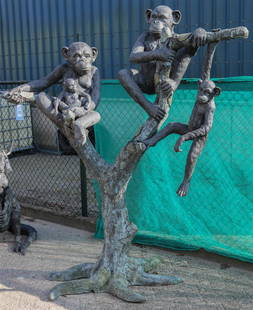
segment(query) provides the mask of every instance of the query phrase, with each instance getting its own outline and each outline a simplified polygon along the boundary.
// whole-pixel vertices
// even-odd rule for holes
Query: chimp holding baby
[[[61,114],[64,103],[68,106],[70,114],[69,117],[72,121],[76,138],[78,138],[77,143],[84,144],[86,140],[86,128],[87,128],[97,123],[100,119],[100,114],[94,110],[98,104],[100,95],[100,80],[98,68],[92,65],[96,58],[98,52],[95,47],[91,47],[87,44],[83,42],[74,42],[68,47],[62,48],[62,53],[67,62],[57,67],[49,74],[47,76],[35,81],[33,81],[13,89],[4,96],[8,101],[16,103],[24,101],[24,99],[21,95],[21,92],[40,92],[57,83],[62,80],[64,86],[66,80],[71,79],[75,80],[76,86],[66,94],[57,99],[49,96],[44,93],[38,94],[38,99],[43,106],[57,117],[64,119],[64,116]],[[72,107],[72,105],[76,98],[78,106]],[[86,100],[83,100],[79,101],[82,96]],[[71,103],[67,101],[71,98]]]
[[[165,128],[160,131],[151,138],[144,141],[147,146],[154,146],[158,141],[171,134],[176,133],[182,135],[175,144],[174,149],[176,152],[180,152],[182,143],[189,140],[194,140],[188,154],[185,171],[185,175],[182,183],[177,190],[177,194],[180,196],[186,196],[188,192],[190,183],[195,167],[197,161],[206,143],[208,134],[212,127],[215,107],[214,97],[219,96],[221,91],[210,79],[211,66],[217,43],[212,43],[208,45],[207,51],[202,70],[202,78],[199,82],[197,98],[188,124],[176,123],[168,123]]]
[[[195,30],[191,37],[191,44],[181,48],[176,51],[163,45],[161,41],[162,37],[170,38],[174,33],[174,26],[180,23],[181,17],[181,13],[177,10],[173,11],[170,7],[161,5],[152,10],[148,9],[146,12],[147,21],[149,25],[149,30],[141,35],[137,40],[130,55],[130,61],[137,64],[141,64],[140,70],[132,69],[128,70],[124,69],[119,72],[119,80],[128,93],[148,114],[159,122],[164,118],[166,112],[157,105],[149,102],[142,93],[153,94],[156,92],[155,78],[156,64],[159,61],[166,62],[171,61],[172,65],[170,76],[170,80],[162,82],[160,86],[161,90],[169,96],[174,92],[180,83],[183,76],[189,64],[191,59],[195,54],[199,46],[206,44],[206,31],[201,28]]]

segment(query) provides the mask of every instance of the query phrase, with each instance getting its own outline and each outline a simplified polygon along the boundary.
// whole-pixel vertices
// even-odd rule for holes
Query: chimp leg
[[[14,234],[15,238],[15,242],[14,251],[17,252],[21,252],[22,247],[21,238],[21,226],[20,222],[21,218],[21,214],[20,207],[14,209],[11,215],[10,222],[10,226],[9,230]]]
[[[56,100],[52,97],[43,92],[40,92],[36,97],[36,102],[42,109],[43,107],[43,111],[45,111],[49,113],[53,116],[56,117],[60,115],[58,111],[56,111],[55,106],[55,102],[57,102],[57,100]]]
[[[195,139],[194,140],[188,154],[185,171],[185,175],[182,183],[179,187],[177,191],[178,196],[186,196],[188,192],[190,183],[198,158],[200,155],[205,145],[207,139],[207,135],[203,137],[199,137]]]
[[[160,108],[157,106],[155,106],[145,98],[143,92],[151,93],[155,93],[154,84],[153,79],[151,84],[147,80],[145,84],[144,82],[143,84],[141,76],[138,70],[130,69],[132,70],[123,69],[121,70],[120,70],[118,74],[118,78],[123,86],[131,97],[152,117],[153,117],[158,121],[162,120],[163,119],[165,115],[165,111],[164,111]]]
[[[165,128],[164,128],[150,138],[143,141],[144,144],[148,146],[154,146],[162,139],[169,135],[174,133],[182,135],[186,134],[189,130],[189,128],[187,124],[179,123],[168,123]]]
[[[86,128],[88,128],[94,125],[100,121],[101,117],[99,113],[95,111],[89,111],[91,112],[87,112],[84,116],[78,118],[73,122],[73,126],[75,138],[78,143],[82,145],[85,144],[87,137],[87,133]]]

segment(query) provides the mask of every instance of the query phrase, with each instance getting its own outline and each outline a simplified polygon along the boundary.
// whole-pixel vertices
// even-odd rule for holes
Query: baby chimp
[[[61,103],[55,103],[55,99],[42,92],[36,98],[43,107],[45,109],[56,116],[61,116],[61,111],[64,103],[70,108],[69,112],[72,111],[71,118],[75,119],[73,123],[74,131],[78,138],[77,142],[82,144],[86,142],[85,129],[97,123],[100,119],[99,113],[94,110],[99,101],[100,93],[100,81],[98,69],[92,65],[96,58],[98,52],[95,47],[91,47],[87,44],[83,42],[74,42],[68,47],[62,48],[62,53],[67,62],[60,65],[45,77],[35,81],[32,81],[19,87],[15,88],[5,95],[5,98],[10,101],[16,103],[25,101],[21,94],[23,92],[40,92],[57,83],[62,80],[64,85],[69,89],[65,91],[64,98]],[[76,81],[71,86],[64,82],[69,79]],[[71,107],[69,107],[75,105],[73,112]]]
[[[83,122],[83,116],[89,117],[89,108],[91,105],[91,98],[89,94],[84,92],[78,85],[77,81],[71,78],[67,78],[69,79],[64,80],[63,85],[64,90],[61,93],[54,101],[55,109],[56,113],[60,112],[66,125],[70,127],[73,126],[75,139],[78,143],[82,145],[86,142],[86,127],[82,126]]]
[[[197,160],[205,145],[209,132],[212,127],[215,107],[214,97],[220,95],[221,90],[210,79],[210,74],[211,66],[217,42],[208,45],[207,54],[204,62],[202,76],[203,80],[199,81],[198,93],[196,102],[194,107],[188,124],[176,123],[170,123],[153,137],[144,141],[145,144],[149,146],[154,146],[159,141],[168,135],[175,133],[182,135],[176,142],[174,149],[177,153],[181,151],[180,147],[184,141],[193,140],[192,145],[188,154],[183,183],[178,187],[177,193],[179,196],[183,196],[187,195],[189,189],[190,181],[194,171]]]
[[[221,90],[210,80],[199,80],[199,89],[197,99],[190,119],[188,128],[187,132],[182,135],[177,141],[174,148],[177,153],[181,151],[180,147],[184,141],[193,140],[192,145],[188,154],[186,166],[184,179],[182,183],[178,188],[177,193],[179,196],[183,196],[187,195],[190,183],[191,178],[193,174],[197,160],[203,149],[205,145],[207,138],[209,132],[212,127],[215,107],[214,97],[220,95]]]
[[[84,92],[80,92],[78,88],[78,84],[77,81],[71,78],[69,78],[63,81],[63,90],[55,101],[54,103],[56,112],[60,111],[61,112],[67,109],[75,107],[81,107],[82,103],[80,99],[81,93],[83,96],[87,96]]]

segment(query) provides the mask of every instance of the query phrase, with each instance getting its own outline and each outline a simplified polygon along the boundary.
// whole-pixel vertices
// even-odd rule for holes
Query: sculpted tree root
[[[107,292],[127,302],[141,303],[146,301],[146,297],[133,291],[129,286],[144,286],[167,285],[174,285],[182,282],[183,280],[177,277],[160,275],[148,273],[147,271],[151,272],[155,265],[160,263],[160,261],[156,259],[147,260],[135,258],[128,258],[128,263],[125,272],[113,273],[102,267],[96,270],[96,264],[87,263],[75,266],[66,270],[66,271],[51,273],[49,277],[50,281],[67,281],[57,285],[49,292],[49,300],[56,300],[59,296],[88,293],[92,292],[97,293]]]

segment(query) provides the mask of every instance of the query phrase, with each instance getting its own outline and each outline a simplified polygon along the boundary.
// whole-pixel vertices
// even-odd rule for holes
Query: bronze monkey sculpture
[[[174,148],[177,153],[181,151],[180,147],[184,141],[193,140],[192,145],[188,154],[184,179],[177,191],[178,196],[185,196],[188,192],[190,183],[195,167],[197,160],[205,146],[208,134],[212,127],[215,107],[214,97],[220,95],[221,90],[210,79],[211,66],[217,43],[209,43],[207,49],[207,51],[202,70],[202,78],[199,82],[197,98],[188,124],[178,123],[170,123],[153,137],[144,141],[145,144],[149,146],[154,146],[159,141],[165,137],[173,133],[181,134],[181,136],[177,141]]]
[[[84,144],[86,140],[86,131],[85,129],[97,123],[100,119],[100,114],[93,109],[98,105],[100,96],[100,80],[98,68],[92,65],[96,58],[98,53],[97,49],[83,42],[74,42],[68,47],[62,47],[62,53],[66,61],[66,63],[59,65],[50,73],[45,77],[28,83],[13,89],[11,91],[4,94],[4,98],[11,102],[17,103],[26,101],[26,98],[22,97],[22,93],[24,94],[28,92],[40,92],[55,84],[61,80],[65,81],[67,79],[71,78],[77,81],[79,90],[88,94],[88,108],[86,113],[75,118],[75,121],[73,122],[75,135],[80,144]],[[57,113],[55,107],[55,98],[50,97],[42,92],[37,96],[41,103],[47,110],[50,109],[52,113]],[[58,113],[58,117],[62,117],[61,113]],[[75,111],[77,114],[81,111]]]

